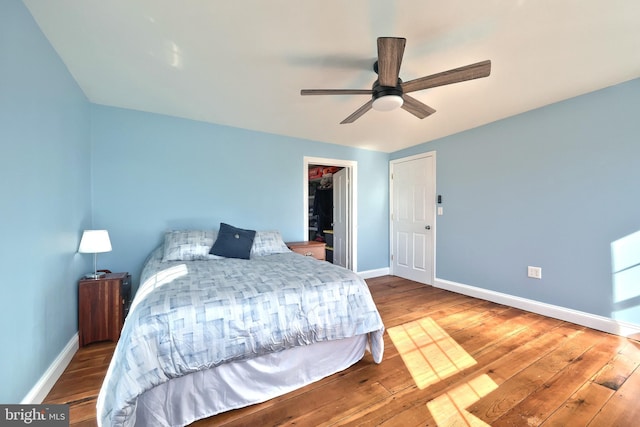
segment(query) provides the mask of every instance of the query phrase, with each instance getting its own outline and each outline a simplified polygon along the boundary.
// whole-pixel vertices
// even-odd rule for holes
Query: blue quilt
[[[98,399],[98,422],[104,426],[126,426],[134,424],[137,397],[146,391],[171,379],[200,370],[208,369],[230,361],[242,360],[298,346],[368,334],[373,357],[377,364],[382,360],[384,326],[365,282],[356,274],[346,269],[294,253],[275,254],[247,260],[232,259],[162,262],[162,251],[160,247],[152,253],[142,272],[141,283],[126,321]]]

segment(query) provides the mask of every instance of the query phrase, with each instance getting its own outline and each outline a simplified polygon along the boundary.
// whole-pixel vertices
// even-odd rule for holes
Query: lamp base
[[[105,273],[88,273],[83,276],[84,279],[98,279],[103,278],[105,277]]]

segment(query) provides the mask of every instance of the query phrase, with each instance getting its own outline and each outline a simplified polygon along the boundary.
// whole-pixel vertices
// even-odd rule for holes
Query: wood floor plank
[[[412,321],[425,316],[431,315],[445,308],[449,309],[453,306],[465,302],[465,297],[448,292],[436,294],[432,293],[426,294],[418,292],[411,292],[403,294],[403,298],[399,300],[387,298],[380,303],[379,310],[384,323],[387,328]]]
[[[640,343],[621,338],[619,338],[615,356],[612,361],[602,368],[593,381],[598,384],[613,390],[618,390],[621,386],[631,374],[640,365]]]
[[[450,334],[453,338],[467,349],[468,352],[474,353],[485,346],[500,339],[504,338],[507,334],[512,333],[525,326],[529,321],[528,314],[516,309],[509,308],[502,311],[491,313],[492,315],[484,317],[477,323],[468,325],[461,329],[455,331],[451,331]]]
[[[72,421],[71,425],[96,425],[96,400],[97,399],[93,398],[88,400],[76,403],[70,406],[69,416]]]
[[[63,403],[82,402],[90,398],[96,398],[115,348],[114,344],[110,342],[103,342],[94,344],[83,348],[78,351],[66,369],[65,372],[57,382],[47,396],[46,402],[51,403]]]
[[[485,319],[493,317],[509,309],[508,307],[495,304],[491,302],[478,300],[472,300],[439,310],[431,314],[432,318],[437,319],[439,325],[451,332],[454,329],[465,329],[481,322]]]
[[[596,333],[584,330],[563,342],[562,345],[548,353],[503,382],[498,382],[493,375],[491,377],[499,386],[495,391],[484,397],[477,403],[471,406],[468,411],[490,425],[493,422],[530,395],[569,363],[581,355],[592,346]]]
[[[580,356],[572,360],[562,369],[535,391],[492,423],[493,427],[520,425],[540,425],[557,410],[557,402],[569,400],[571,396],[593,377],[600,369],[612,359],[618,344],[618,340],[605,335],[596,345],[590,348]]]
[[[591,421],[611,397],[615,391],[590,381],[587,382],[575,393],[559,408],[540,425],[546,427],[566,427],[571,425],[580,426],[588,426]]]
[[[627,379],[614,394],[605,404],[602,409],[594,418],[590,425],[594,427],[606,426],[609,427],[624,427],[637,425],[640,418],[640,406],[638,403],[638,396],[640,396],[640,368],[636,368],[632,374]]]
[[[381,364],[374,364],[370,354],[348,369],[305,387],[263,403],[228,412],[196,422],[193,426],[297,425],[330,426],[483,426],[491,425],[560,426],[628,426],[640,416],[636,398],[640,393],[640,343],[506,306],[473,298],[392,276],[385,276],[366,280],[388,331],[384,334],[385,354]],[[94,343],[79,350],[44,402],[70,404],[71,427],[96,426],[95,402],[115,346],[111,343]],[[402,328],[413,343],[397,345],[392,338],[393,328]],[[436,373],[435,382],[418,385],[417,380],[427,365]]]

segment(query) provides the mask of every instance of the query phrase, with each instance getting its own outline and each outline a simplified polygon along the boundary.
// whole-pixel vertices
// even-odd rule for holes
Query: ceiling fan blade
[[[372,108],[373,100],[373,98],[366,103],[349,116],[341,122],[339,123],[341,124],[345,124],[352,123],[361,116]]]
[[[380,85],[383,86],[396,87],[398,83],[398,77],[403,55],[406,42],[406,38],[384,37],[377,38],[378,52],[378,80]]]
[[[405,82],[401,85],[404,93],[412,92],[440,86],[489,76],[491,71],[491,60],[485,60],[480,62],[438,73]]]
[[[436,112],[436,110],[408,95],[404,94],[403,97],[403,103],[402,108],[420,119],[423,119]]]
[[[323,89],[301,89],[301,95],[371,95],[373,90],[369,89]]]

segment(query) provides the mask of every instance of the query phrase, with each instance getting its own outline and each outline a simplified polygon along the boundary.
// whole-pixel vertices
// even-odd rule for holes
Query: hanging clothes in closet
[[[332,229],[333,215],[333,188],[329,187],[330,188],[318,188],[315,193],[313,209],[313,214],[318,216],[318,233],[324,237],[324,229]]]

